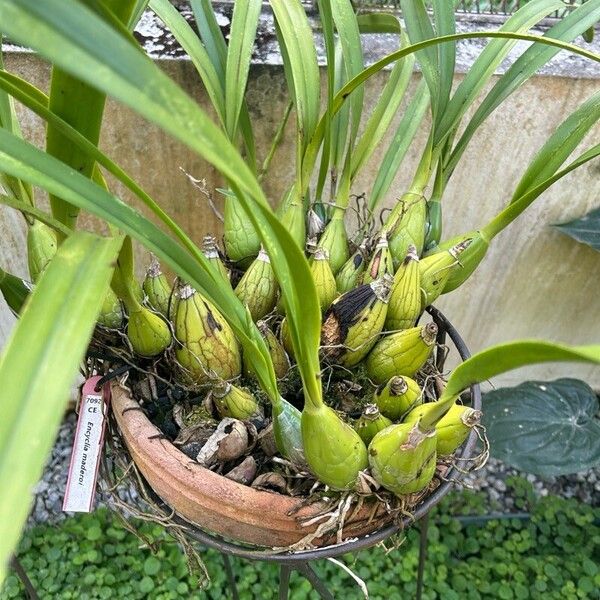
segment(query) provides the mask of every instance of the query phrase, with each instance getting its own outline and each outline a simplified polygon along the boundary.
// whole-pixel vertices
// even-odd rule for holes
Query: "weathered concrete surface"
[[[596,161],[564,179],[540,198],[531,209],[498,238],[476,275],[462,288],[439,302],[474,352],[496,342],[527,337],[540,337],[580,344],[600,341],[600,305],[597,273],[600,266],[600,255],[551,229],[550,224],[575,218],[598,206],[600,195],[600,164]],[[481,226],[506,203],[528,161],[566,114],[599,88],[597,78],[536,77],[515,93],[481,130],[454,175],[445,200],[445,234],[450,235]],[[199,242],[207,231],[219,232],[219,225],[203,196],[191,185],[179,167],[198,178],[205,178],[210,191],[222,184],[214,169],[162,132],[124,108],[109,101],[102,147],[134,176]],[[284,78],[280,67],[254,66],[247,97],[256,131],[259,156],[263,158],[286,105]],[[25,275],[24,233],[18,216],[7,208],[0,211],[0,264],[14,272]],[[290,180],[294,163],[293,136],[289,128],[264,185],[270,199],[276,202]],[[549,365],[512,373],[495,381],[501,384],[513,383],[529,377],[552,378],[565,375],[581,377],[600,389],[600,369],[584,366]],[[7,68],[46,89],[49,71],[33,54],[8,54]],[[161,67],[206,107],[208,103],[192,65],[186,61],[162,60]],[[409,182],[424,140],[422,134],[407,158],[387,201],[388,207]],[[38,145],[43,142],[43,127],[39,119],[23,113],[24,134]],[[354,191],[369,192],[381,153],[370,162]],[[3,304],[0,308],[0,346],[4,343],[13,321]],[[374,101],[382,87],[382,77],[376,78],[367,90],[367,103]],[[587,141],[599,139],[600,128],[596,128]],[[216,205],[223,206],[218,193],[214,193]],[[86,217],[82,222],[88,224],[94,221]]]

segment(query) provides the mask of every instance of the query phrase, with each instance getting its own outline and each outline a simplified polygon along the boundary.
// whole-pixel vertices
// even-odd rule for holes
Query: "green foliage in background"
[[[464,524],[451,515],[482,515],[490,510],[484,493],[461,492],[452,494],[433,514],[429,532],[429,558],[426,566],[424,599],[457,600],[467,598],[570,600],[599,598],[600,574],[598,555],[600,544],[600,510],[578,502],[557,497],[535,498],[531,484],[520,478],[508,478],[507,483],[518,509],[531,511],[531,520],[492,520],[485,523]],[[207,590],[197,590],[195,578],[189,575],[182,552],[173,543],[164,543],[155,555],[133,535],[125,531],[108,511],[100,510],[94,514],[77,516],[58,526],[38,526],[27,532],[20,546],[19,558],[32,579],[42,599],[68,599],[125,598],[129,599],[227,598],[226,577],[220,556],[212,550],[201,552],[212,580]],[[366,583],[372,600],[414,597],[418,554],[418,532],[416,528],[409,531],[402,545],[387,554],[381,547],[341,558]],[[277,598],[277,573],[276,566],[234,559],[241,600]],[[314,567],[335,595],[349,600],[363,597],[351,578],[337,566],[327,561],[319,561]],[[305,579],[295,573],[291,578],[290,599],[317,598]],[[24,597],[18,580],[10,574],[0,594],[0,600]],[[165,539],[158,526],[143,524],[140,531],[154,540]]]

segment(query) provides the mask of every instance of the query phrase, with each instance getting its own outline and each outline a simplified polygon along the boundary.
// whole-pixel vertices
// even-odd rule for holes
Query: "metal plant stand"
[[[406,517],[399,523],[388,525],[375,532],[357,539],[332,546],[290,553],[279,553],[266,549],[259,549],[232,542],[213,534],[207,533],[176,515],[172,516],[171,520],[183,528],[187,537],[205,547],[211,548],[221,553],[231,595],[234,600],[239,599],[239,594],[231,557],[273,563],[279,565],[279,600],[284,600],[288,598],[291,571],[296,571],[305,577],[323,600],[333,600],[334,597],[312,567],[311,563],[317,559],[331,558],[369,548],[387,539],[398,532],[419,522],[420,526],[420,540],[416,595],[417,600],[421,599],[424,586],[424,573],[427,551],[427,535],[430,510],[452,489],[454,482],[461,479],[462,473],[452,465],[445,476],[445,480],[420,504],[412,517]],[[441,371],[446,357],[446,339],[449,337],[463,361],[471,356],[468,349],[456,330],[440,311],[430,306],[427,310],[438,326],[436,361],[437,368]],[[473,458],[477,449],[478,435],[472,430],[458,458],[463,461]],[[30,598],[37,598],[29,580],[18,563],[14,562],[15,571],[25,585]],[[470,389],[471,407],[481,410],[481,393],[478,385],[472,385]],[[154,493],[157,504],[167,507]]]

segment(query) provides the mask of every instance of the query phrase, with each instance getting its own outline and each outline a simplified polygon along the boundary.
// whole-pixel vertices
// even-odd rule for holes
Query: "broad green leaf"
[[[185,19],[173,5],[167,0],[151,0],[149,6],[163,22],[182,47],[194,65],[201,79],[218,116],[223,124],[225,123],[225,99],[223,82],[207,51]]]
[[[528,365],[549,362],[586,362],[600,365],[600,345],[576,346],[568,346],[540,340],[525,340],[496,345],[476,354],[456,367],[451,374],[441,399],[453,398],[471,385],[485,381],[497,375]]]
[[[0,496],[0,585],[4,578],[8,560],[15,549],[30,508],[32,489],[39,478],[58,429],[81,360],[85,353],[112,274],[112,266],[119,250],[120,239],[100,237],[79,231],[65,241],[43,274],[25,307],[0,360],[0,384],[2,391],[2,418],[0,422],[0,481],[4,482]]]
[[[600,91],[594,94],[565,119],[547,140],[531,162],[515,189],[511,202],[515,201],[526,192],[554,174],[600,118]]]
[[[529,381],[512,388],[502,388],[486,393],[483,398],[483,421],[490,444],[491,455],[520,470],[543,477],[552,477],[584,471],[600,465],[600,420],[597,415],[600,408],[596,394],[585,382],[576,379],[565,378],[552,381]]]
[[[494,39],[489,42],[476,60],[455,92],[446,110],[440,119],[439,127],[435,134],[434,145],[442,143],[447,135],[459,124],[463,116],[492,76],[494,72],[516,43],[516,39]],[[499,31],[504,32],[526,32],[529,28],[552,12],[564,4],[559,0],[534,0],[525,5],[508,19]]]
[[[412,142],[429,106],[429,93],[426,83],[423,79],[419,85],[399,124],[392,140],[378,169],[377,174],[369,199],[369,209],[373,211],[388,191]]]
[[[235,2],[234,6],[230,32],[230,38],[227,55],[225,89],[225,106],[226,130],[230,140],[235,141],[241,111],[245,95],[251,56],[259,18],[262,6],[262,0],[246,0],[242,2]]]
[[[504,100],[556,54],[560,50],[560,46],[537,43],[528,48],[500,78],[481,103],[460,137],[446,166],[447,178],[451,174],[475,132],[483,122]],[[589,27],[594,25],[600,18],[600,0],[591,0],[576,8],[545,33],[543,38],[567,41],[572,41]],[[598,60],[592,57],[588,55],[589,59]]]
[[[565,223],[553,225],[559,230],[576,240],[589,246],[600,252],[600,208],[591,211],[582,217]]]

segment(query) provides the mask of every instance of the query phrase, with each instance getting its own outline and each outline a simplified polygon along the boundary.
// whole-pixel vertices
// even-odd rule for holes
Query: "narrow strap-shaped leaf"
[[[200,60],[201,55],[207,57],[212,66],[212,70],[202,62],[203,68],[211,76],[212,86],[221,90],[221,110],[216,110],[223,124],[225,123],[225,103],[224,99],[225,87],[225,75],[227,56],[227,45],[217,22],[210,0],[192,0],[191,4],[202,43],[202,50],[197,48],[196,35],[183,17],[176,19],[174,14],[172,18],[173,23],[169,24],[169,29],[197,67],[196,62]],[[247,154],[247,162],[254,171],[256,164],[256,151],[253,131],[246,101],[243,98],[239,119],[239,127],[242,134]],[[219,82],[219,87],[213,79],[213,74]],[[163,1],[161,4],[170,4]],[[198,72],[202,78],[202,72]]]
[[[210,0],[191,0],[191,6],[200,36],[213,65],[221,80],[223,91],[225,88],[225,76],[227,56],[227,45],[216,19],[212,5]]]
[[[143,14],[148,4],[148,0],[136,0],[135,4],[131,12],[131,15],[127,23],[128,30],[133,31]]]
[[[378,169],[377,174],[369,199],[369,209],[373,211],[389,189],[427,111],[429,104],[429,91],[424,78],[420,83],[407,107]]]
[[[547,140],[531,162],[518,184],[514,192],[511,203],[515,201],[529,190],[554,174],[578,145],[593,126],[600,118],[600,91],[594,94],[564,120]]]
[[[0,168],[53,193],[59,194],[75,206],[96,215],[142,243],[184,280],[188,282],[214,303],[231,325],[244,349],[245,356],[252,365],[263,388],[273,402],[279,400],[275,375],[267,347],[259,331],[252,323],[248,324],[247,311],[229,286],[223,285],[220,276],[203,255],[192,256],[164,232],[134,209],[85,177],[28,143],[0,130]]]
[[[364,69],[362,46],[356,15],[350,0],[331,0],[332,13],[344,61],[345,76],[344,83],[360,73]],[[350,108],[349,149],[353,149],[361,119],[364,94],[364,87],[359,87],[353,92],[348,101]]]
[[[331,154],[331,126],[332,117],[331,113],[335,89],[335,51],[334,24],[331,5],[331,0],[317,0],[321,24],[323,32],[327,62],[326,66],[327,76],[327,119],[325,125],[324,142],[321,155],[321,159],[315,194],[317,201],[321,201],[323,191],[329,170]]]
[[[457,126],[461,119],[489,80],[499,65],[516,43],[516,39],[494,39],[489,42],[471,67],[463,80],[459,85],[440,121],[434,140],[435,145],[441,144],[450,131]],[[525,5],[509,18],[499,31],[506,32],[526,32],[529,28],[555,10],[564,4],[559,0],[533,0]]]
[[[223,82],[207,51],[185,19],[173,5],[167,0],[151,0],[149,6],[164,23],[180,44],[194,65],[205,87],[217,114],[223,123],[225,123],[225,99]]]
[[[0,126],[18,136],[22,137],[21,128],[15,110],[13,101],[5,91],[0,91]],[[23,183],[5,174],[0,173],[0,184],[11,194],[16,198],[31,205],[33,204],[33,193],[30,186]],[[0,34],[0,72],[4,72],[4,66],[2,50],[2,37]]]
[[[71,231],[64,225],[55,219],[49,214],[36,207],[35,206],[17,199],[11,196],[0,194],[0,204],[10,207],[30,216],[54,229],[65,237],[69,235]]]
[[[401,49],[390,54],[366,68],[356,77],[345,85],[336,95],[334,99],[333,112],[334,114],[342,108],[348,95],[355,89],[388,65],[402,58],[425,48],[450,41],[457,40],[483,38],[494,38],[522,40],[569,51],[600,63],[600,56],[583,48],[560,40],[527,34],[499,31],[493,32],[477,32],[459,33],[448,36],[443,36],[417,43]],[[305,178],[312,172],[323,138],[325,125],[323,117],[319,123],[311,141],[306,151],[303,163],[303,173]]]
[[[30,509],[32,489],[39,478],[58,429],[81,360],[85,353],[110,280],[113,264],[119,249],[120,239],[104,238],[78,231],[66,240],[43,274],[25,307],[0,360],[0,388],[2,392],[2,417],[0,421],[0,481],[4,482],[0,496],[0,584],[5,576],[7,563],[18,542],[21,531]]]
[[[447,177],[450,175],[464,152],[470,140],[478,128],[485,120],[504,100],[556,54],[560,50],[560,46],[537,43],[528,48],[500,78],[481,103],[467,125],[456,145],[446,165]],[[544,34],[544,38],[566,41],[572,41],[600,19],[600,0],[590,0],[572,11]]]
[[[401,103],[413,73],[414,57],[409,56],[395,64],[371,114],[360,137],[352,156],[351,178],[354,179],[362,166],[369,160],[378,144],[386,133]]]
[[[234,141],[236,136],[240,114],[244,98],[253,46],[262,5],[262,0],[246,0],[242,2],[235,2],[233,12],[227,57],[225,85],[225,105],[226,129],[229,139]]]
[[[524,366],[547,362],[586,362],[600,364],[600,345],[576,346],[563,345],[541,340],[525,340],[496,345],[476,354],[456,367],[451,374],[443,394],[443,399],[455,396],[472,384],[482,382],[502,373]]]
[[[75,75],[117,98],[176,137],[215,165],[223,174],[260,201],[267,202],[257,181],[237,151],[213,122],[182,89],[173,82],[148,58],[139,53],[91,12],[77,3],[48,0],[41,4],[33,0],[7,0],[0,4],[0,26],[13,39],[33,47],[52,61],[68,69]]]
[[[407,32],[412,44],[416,44],[436,37],[432,24],[426,10],[424,0],[401,0],[401,7]],[[432,112],[435,121],[437,117],[440,100],[440,75],[438,49],[433,46],[425,45],[415,53],[430,92]]]
[[[320,79],[315,46],[311,28],[300,0],[270,0],[277,24],[282,52],[291,89],[296,109],[302,154],[306,143],[311,138],[318,122],[320,107]]]
[[[438,48],[439,80],[439,95],[438,122],[445,109],[450,97],[454,75],[456,52],[456,42],[449,42],[451,43],[441,44]],[[438,35],[450,35],[455,33],[456,29],[454,3],[447,0],[433,0],[433,10],[436,33]]]
[[[519,216],[536,199],[553,184],[569,173],[586,163],[600,156],[600,145],[599,143],[586,151],[563,169],[555,173],[550,177],[539,183],[534,187],[530,187],[523,195],[515,199],[491,220],[485,227],[481,228],[481,232],[486,239],[490,240],[503,230]]]
[[[47,108],[48,98],[39,90],[27,82],[10,73],[0,71],[0,88],[5,90],[19,101],[48,122],[53,124],[63,135],[74,143],[83,152],[96,161],[100,165],[106,169],[140,199],[173,233],[193,256],[200,260],[203,255],[201,251],[181,228],[139,185],[120,167],[76,130],[69,125]],[[102,177],[100,173],[95,170],[93,177],[99,184]],[[108,189],[106,183],[102,181],[102,188]],[[32,215],[36,214],[30,211]]]

